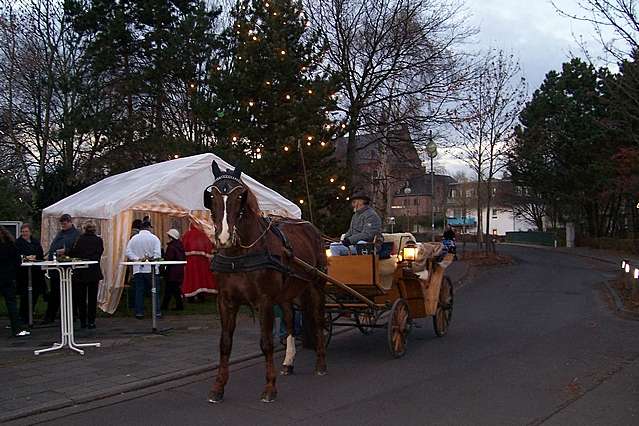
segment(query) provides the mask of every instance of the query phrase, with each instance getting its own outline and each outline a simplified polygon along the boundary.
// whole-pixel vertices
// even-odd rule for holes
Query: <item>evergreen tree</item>
[[[606,125],[609,115],[607,81],[611,75],[604,69],[598,70],[578,59],[573,59],[563,65],[561,73],[550,71],[519,117],[523,127],[518,128],[510,162],[510,171],[516,184],[526,187],[544,200],[550,214],[555,223],[570,219],[583,224],[582,230],[592,236],[605,235],[609,225],[606,221],[613,206],[611,202],[616,195],[609,192],[615,172],[611,158],[615,151],[616,141]]]
[[[166,0],[153,2],[96,0],[91,1],[71,0],[66,3],[66,13],[73,21],[74,30],[87,41],[87,49],[84,59],[89,70],[85,80],[86,107],[80,119],[86,126],[85,131],[94,133],[106,141],[102,160],[109,172],[119,171],[180,155],[206,150],[206,137],[200,116],[211,113],[201,106],[209,95],[206,85],[211,58],[215,55],[217,38],[214,32],[214,24],[219,11],[209,9],[204,0]]]
[[[333,165],[331,158],[333,150],[333,139],[338,126],[330,120],[330,113],[335,107],[336,78],[320,71],[320,63],[325,52],[325,46],[318,32],[313,31],[299,1],[289,0],[240,0],[231,13],[231,23],[224,33],[225,50],[211,83],[217,96],[217,111],[213,118],[220,155],[239,166],[282,194],[299,203],[305,216],[322,226],[332,223],[337,227],[326,232],[335,232],[345,224],[330,213],[348,212],[346,205],[347,189],[341,189],[345,178]],[[305,165],[311,199],[307,197],[304,175]]]

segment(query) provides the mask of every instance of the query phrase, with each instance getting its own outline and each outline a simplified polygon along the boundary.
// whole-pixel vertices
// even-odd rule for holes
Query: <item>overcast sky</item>
[[[530,95],[540,85],[548,71],[560,69],[562,63],[567,61],[572,55],[581,55],[582,51],[574,40],[582,35],[592,56],[600,56],[600,50],[592,38],[593,30],[589,24],[572,20],[557,13],[549,0],[464,0],[470,17],[470,23],[480,29],[477,38],[477,48],[486,48],[490,47],[501,48],[518,56],[524,75],[528,82]],[[460,161],[445,159],[446,155],[442,155],[441,163],[451,175],[456,171],[466,169]],[[557,0],[557,4],[565,10],[572,12],[578,11],[575,0]]]

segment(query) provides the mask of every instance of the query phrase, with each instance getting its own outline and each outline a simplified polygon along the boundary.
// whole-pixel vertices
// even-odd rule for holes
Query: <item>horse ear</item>
[[[218,178],[222,173],[219,167],[216,162],[217,161],[212,161],[212,171],[215,178]]]
[[[234,171],[233,171],[232,175],[237,178],[240,179],[242,171],[241,170],[239,167],[235,167]]]
[[[211,213],[213,209],[212,196],[212,192],[210,187],[209,187],[204,190],[203,195],[203,201],[205,208],[211,211]],[[213,163],[216,167],[217,166],[215,162]]]

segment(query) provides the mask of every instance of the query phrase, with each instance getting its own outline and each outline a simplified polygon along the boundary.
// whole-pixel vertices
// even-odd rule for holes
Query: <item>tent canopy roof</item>
[[[101,219],[109,219],[124,211],[135,208],[140,205],[159,204],[166,204],[182,208],[187,211],[206,210],[203,201],[203,192],[214,180],[211,165],[214,160],[222,170],[234,168],[213,153],[207,153],[154,164],[106,178],[44,209],[43,216],[54,216],[66,213],[74,217],[83,217]],[[256,196],[261,210],[268,214],[275,214],[295,218],[301,218],[301,211],[299,207],[275,191],[263,185],[247,175],[242,174],[242,180]]]

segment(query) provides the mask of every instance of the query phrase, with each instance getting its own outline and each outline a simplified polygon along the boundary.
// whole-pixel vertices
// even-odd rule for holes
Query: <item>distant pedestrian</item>
[[[34,309],[40,296],[45,296],[46,286],[44,275],[44,271],[37,266],[18,268],[17,279],[17,289],[20,296],[20,318],[23,323],[28,324],[29,320],[28,292],[29,280],[29,270],[31,273],[32,295],[32,309]],[[19,256],[22,256],[23,260],[28,262],[43,261],[44,257],[43,249],[39,240],[33,237],[33,231],[32,226],[28,223],[24,223],[21,227],[21,235],[16,241],[16,248]]]
[[[72,222],[72,217],[68,214],[64,214],[59,218],[60,230],[56,235],[51,243],[47,254],[48,260],[52,260],[57,256],[61,256],[67,254],[67,250],[73,247],[80,234]],[[50,270],[49,273],[51,289],[50,289],[47,309],[43,323],[50,323],[55,321],[60,307],[60,277],[58,271]]]
[[[95,323],[97,310],[97,296],[99,283],[103,276],[100,265],[100,260],[104,251],[103,241],[100,237],[96,235],[96,225],[92,222],[86,222],[83,227],[84,232],[77,240],[75,244],[68,252],[69,256],[76,257],[83,260],[98,261],[98,264],[89,265],[88,268],[79,268],[74,270],[73,277],[73,288],[74,302],[78,307],[81,328],[96,329]]]
[[[22,328],[20,323],[17,309],[16,294],[16,275],[20,262],[17,252],[14,239],[10,232],[0,225],[0,291],[3,295],[9,316],[12,335],[16,337],[28,336],[30,333]]]
[[[184,277],[184,265],[179,264],[177,265],[166,265],[166,284],[162,306],[163,310],[168,309],[172,298],[175,298],[176,304],[176,310],[183,310],[182,290],[181,290]],[[169,237],[164,258],[167,261],[183,261],[187,258],[181,241],[179,232],[175,229],[171,229],[166,233]]]
[[[133,236],[127,245],[126,252],[126,257],[132,261],[139,261],[157,259],[161,258],[161,243],[158,237],[152,233],[152,226],[150,222],[144,221],[141,226],[141,230],[138,234]],[[152,274],[155,268],[150,265],[133,265],[133,279],[135,290],[135,316],[138,320],[144,318],[144,294],[152,287]],[[155,295],[158,308],[159,306],[159,287]],[[161,313],[156,313],[160,317]]]

